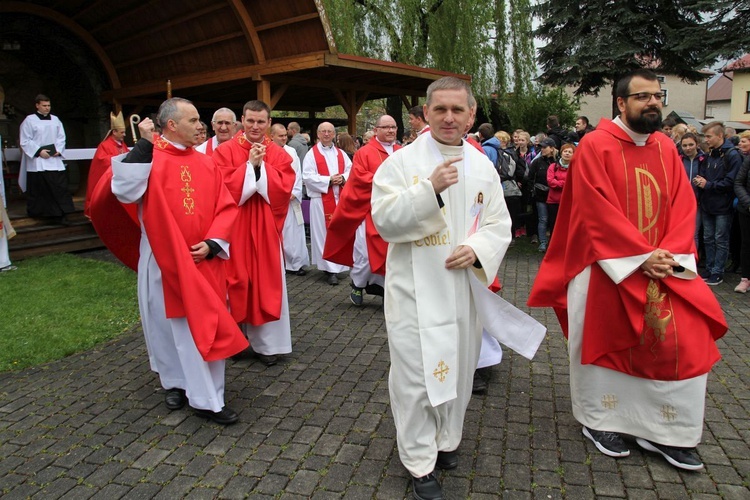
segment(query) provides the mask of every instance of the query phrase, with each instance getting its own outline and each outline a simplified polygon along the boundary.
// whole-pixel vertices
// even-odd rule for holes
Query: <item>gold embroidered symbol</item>
[[[162,137],[158,137],[154,142],[154,145],[160,149],[163,150],[169,145],[169,142]]]
[[[670,421],[674,421],[677,417],[677,410],[673,407],[669,405],[663,405],[660,412],[663,420]]]
[[[672,319],[672,313],[668,309],[666,297],[667,293],[661,293],[660,287],[655,280],[650,280],[647,289],[647,301],[645,305],[645,314],[644,318],[646,328],[644,337],[642,337],[642,342],[645,342],[645,337],[652,330],[654,337],[654,341],[664,341],[666,337],[666,330]]]
[[[188,165],[182,165],[180,173],[180,180],[185,183],[184,187],[180,189],[185,194],[185,198],[183,200],[183,205],[186,215],[194,215],[195,201],[191,194],[196,190],[190,186],[192,178]]]
[[[441,383],[445,381],[446,376],[449,372],[449,368],[447,364],[442,360],[438,364],[437,368],[434,370],[433,374]]]
[[[615,410],[618,404],[617,397],[613,394],[605,394],[602,398],[602,406],[606,409]]]

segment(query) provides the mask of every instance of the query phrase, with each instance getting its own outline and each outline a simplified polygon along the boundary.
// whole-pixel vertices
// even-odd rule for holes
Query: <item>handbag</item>
[[[507,181],[502,181],[502,185],[504,197],[512,197],[521,196],[522,193],[517,183],[513,180],[505,180]]]

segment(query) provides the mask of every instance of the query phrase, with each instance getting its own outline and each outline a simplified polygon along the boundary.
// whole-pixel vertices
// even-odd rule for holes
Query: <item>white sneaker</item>
[[[742,293],[747,293],[748,289],[750,289],[750,279],[746,278],[742,278],[740,282],[734,289],[735,292]]]

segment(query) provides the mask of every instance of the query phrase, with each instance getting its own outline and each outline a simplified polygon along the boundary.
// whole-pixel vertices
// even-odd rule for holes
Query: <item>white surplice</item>
[[[454,451],[460,443],[465,413],[471,396],[473,375],[479,356],[482,332],[470,289],[469,276],[472,272],[485,287],[492,282],[511,240],[510,219],[499,179],[491,162],[480,152],[466,143],[461,146],[445,146],[436,142],[430,134],[423,134],[408,147],[395,152],[383,163],[374,176],[372,202],[372,217],[378,232],[390,244],[386,263],[385,314],[391,361],[389,389],[401,461],[413,476],[423,476],[433,471],[438,451]],[[438,163],[455,156],[463,156],[463,161],[454,164],[459,170],[459,181],[439,195],[445,205],[441,209],[429,178]],[[481,266],[462,270],[445,269],[445,259],[460,245],[467,245],[473,249]],[[470,215],[471,207],[479,202],[482,206],[475,218]]]
[[[287,354],[292,352],[291,330],[285,272],[284,265],[279,265],[279,271],[281,275],[282,291],[282,305],[279,319],[257,326],[247,323],[241,323],[239,326],[248,339],[254,352],[265,355]],[[252,196],[261,196],[266,203],[270,203],[268,193],[268,185],[265,161],[260,164],[260,175],[256,181],[255,169],[248,164],[239,205],[241,211],[243,206]],[[281,240],[279,243],[280,263],[283,263],[284,256]]]
[[[282,233],[284,253],[285,269],[291,271],[297,271],[309,265],[310,261],[306,241],[305,229],[301,206],[302,196],[302,173],[300,160],[294,148],[284,144],[284,149],[292,158],[292,167],[295,172],[295,181],[292,193],[293,199],[290,200],[290,204],[288,212],[284,222]]]
[[[353,252],[353,265],[350,272],[350,277],[354,286],[358,288],[364,288],[368,285],[377,285],[384,286],[384,276],[373,273],[369,260],[366,232],[366,223],[363,221],[357,229],[355,236],[355,240]]]
[[[317,266],[319,270],[334,273],[339,273],[349,270],[349,267],[337,264],[323,259],[323,253],[327,231],[321,195],[327,193],[332,190],[335,198],[338,203],[340,186],[329,186],[331,176],[342,173],[347,180],[352,164],[351,159],[342,151],[344,163],[344,171],[339,173],[338,160],[339,149],[334,146],[324,147],[320,142],[315,145],[325,158],[329,173],[327,177],[318,172],[314,151],[310,151],[305,156],[303,163],[303,180],[310,198],[310,219],[311,241],[312,264]]]
[[[26,117],[21,125],[19,142],[22,152],[18,182],[22,191],[26,192],[26,172],[64,171],[63,155],[65,150],[66,137],[62,123],[56,116],[50,114],[50,120],[42,120],[35,113]],[[41,147],[54,144],[56,150],[62,156],[54,156],[47,159],[35,156]]]
[[[180,388],[185,390],[191,407],[218,412],[224,408],[225,360],[208,362],[204,361],[196,346],[185,317],[168,319],[166,314],[161,271],[155,259],[143,225],[141,200],[148,187],[151,164],[121,162],[128,154],[123,154],[112,158],[112,192],[122,203],[139,203],[138,213],[141,226],[140,255],[138,265],[138,296],[141,318],[151,369],[159,374],[162,387],[166,389]],[[229,245],[225,240],[214,239],[223,250],[216,256],[225,259],[229,257]]]

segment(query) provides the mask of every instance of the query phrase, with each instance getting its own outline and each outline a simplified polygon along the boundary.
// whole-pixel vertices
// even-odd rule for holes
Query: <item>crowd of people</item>
[[[238,421],[239,415],[224,402],[224,360],[252,357],[271,367],[293,350],[285,275],[306,275],[313,264],[331,287],[349,270],[352,304],[361,306],[367,294],[383,297],[391,360],[389,388],[400,459],[412,476],[414,498],[444,498],[435,470],[456,468],[464,418],[472,392],[483,391],[480,368],[501,362],[500,344],[482,329],[480,290],[498,290],[497,271],[514,238],[527,237],[544,255],[528,304],[554,308],[569,342],[573,412],[585,435],[602,453],[617,458],[631,454],[622,433],[682,470],[703,468],[696,449],[701,436],[707,373],[719,358],[715,342],[727,329],[720,307],[707,285],[721,284],[730,251],[732,223],[739,228],[740,293],[750,290],[750,131],[737,136],[738,147],[720,122],[707,123],[700,131],[661,118],[663,92],[654,73],[642,69],[621,80],[616,89],[619,117],[592,125],[584,115],[577,118],[574,130],[565,131],[556,115],[549,116],[545,133],[496,131],[491,123],[474,124],[476,102],[467,83],[447,76],[429,85],[425,106],[408,109],[410,129],[400,145],[395,118],[384,114],[361,139],[338,132],[330,122],[318,123],[313,145],[297,123],[272,123],[271,110],[263,101],[248,101],[239,118],[228,108],[217,109],[211,120],[212,138],[192,102],[175,97],[163,102],[155,119],[139,122],[140,139],[131,150],[122,144],[123,117],[112,115],[112,126],[90,178],[85,210],[105,243],[123,262],[138,271],[138,296],[150,365],[159,376],[170,411],[189,405],[198,414],[224,426]],[[31,147],[43,161],[62,151],[48,122],[41,143]],[[309,198],[310,255],[307,248],[302,199]],[[31,180],[31,190],[55,183],[60,173]],[[60,200],[52,217],[65,217],[67,204]],[[38,107],[41,122],[49,111],[49,98]],[[691,324],[688,337],[676,324]],[[30,210],[39,202],[31,193]],[[697,250],[705,270],[699,273]]]

